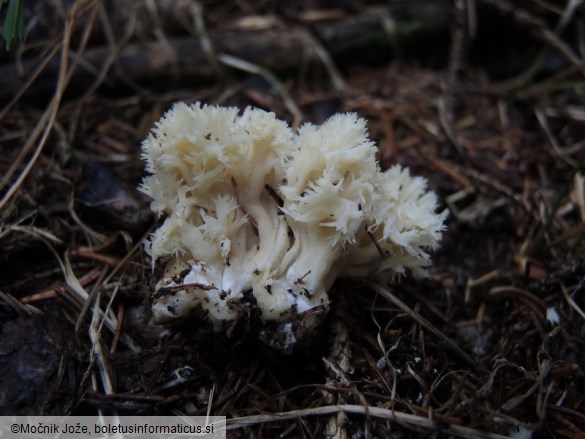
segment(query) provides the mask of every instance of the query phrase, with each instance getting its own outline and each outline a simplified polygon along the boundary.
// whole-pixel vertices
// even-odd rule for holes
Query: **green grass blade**
[[[4,24],[4,37],[6,50],[10,50],[11,44],[14,39],[23,40],[24,36],[24,5],[22,0],[4,0],[8,2],[8,8]]]

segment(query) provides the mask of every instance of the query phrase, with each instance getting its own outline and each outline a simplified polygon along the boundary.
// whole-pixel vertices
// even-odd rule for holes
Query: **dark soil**
[[[585,437],[585,179],[585,122],[582,33],[585,10],[548,2],[486,0],[482,2],[395,2],[379,6],[368,1],[238,2],[200,2],[201,14],[188,2],[156,1],[157,10],[147,10],[142,2],[79,1],[26,3],[27,38],[0,59],[0,415],[91,414],[101,411],[124,414],[206,414],[228,416],[229,437],[435,437],[507,437],[529,431],[537,438]],[[420,281],[407,276],[395,284],[340,281],[332,289],[333,306],[315,338],[290,355],[279,354],[258,340],[252,318],[218,334],[202,319],[190,319],[168,327],[163,337],[148,326],[148,300],[161,269],[154,270],[140,243],[159,221],[149,211],[149,201],[136,190],[144,172],[139,145],[159,117],[177,100],[264,108],[297,126],[304,121],[320,123],[336,112],[352,111],[367,119],[370,136],[378,143],[382,168],[399,162],[426,178],[450,214],[440,250],[435,252],[431,278]],[[237,67],[225,54],[251,62],[260,68]],[[201,17],[206,29],[193,25]]]

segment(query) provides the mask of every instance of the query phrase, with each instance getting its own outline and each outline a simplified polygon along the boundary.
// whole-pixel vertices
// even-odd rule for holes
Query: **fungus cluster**
[[[378,277],[393,278],[409,271],[418,276],[425,276],[430,262],[428,251],[436,248],[441,237],[446,212],[436,214],[437,202],[435,193],[426,191],[426,179],[411,176],[407,169],[396,166],[382,173],[375,158],[376,145],[368,139],[365,121],[354,114],[336,114],[320,126],[305,124],[295,133],[272,113],[248,108],[240,114],[237,108],[178,103],[161,118],[142,146],[147,172],[140,189],[152,199],[151,209],[165,219],[144,245],[153,262],[162,260],[166,267],[152,296],[155,321],[163,322],[199,312],[219,328],[252,313],[280,336],[263,332],[264,339],[286,351],[313,330],[331,305],[327,292],[337,277]]]

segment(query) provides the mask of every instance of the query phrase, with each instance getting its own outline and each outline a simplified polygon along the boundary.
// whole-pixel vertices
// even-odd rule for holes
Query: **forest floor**
[[[488,0],[475,2],[391,2],[387,5],[349,0],[340,8],[327,1],[271,2],[256,0],[229,2],[106,2],[31,2],[25,6],[26,37],[0,56],[0,414],[180,414],[228,416],[228,437],[333,437],[337,438],[500,437],[585,438],[585,111],[583,91],[585,10],[572,1],[562,8],[553,2]],[[145,173],[139,146],[162,113],[178,100],[267,109],[297,128],[303,122],[321,123],[336,112],[355,112],[367,119],[370,137],[377,142],[381,167],[399,163],[426,178],[449,214],[440,249],[434,253],[430,279],[373,284],[363,280],[337,282],[331,290],[332,308],[314,342],[289,355],[277,353],[244,332],[230,337],[212,332],[204,322],[181,322],[163,340],[141,327],[135,313],[145,312],[156,278],[141,243],[158,223],[137,187]]]

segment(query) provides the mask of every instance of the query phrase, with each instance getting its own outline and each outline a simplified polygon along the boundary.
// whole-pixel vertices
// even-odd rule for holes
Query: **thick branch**
[[[410,46],[434,39],[438,33],[447,31],[450,11],[450,2],[420,2],[412,13],[404,7],[387,8],[332,23],[321,23],[313,26],[313,30],[325,44],[327,49],[336,60],[351,56],[352,61],[363,53],[367,53],[369,58],[374,54],[379,58],[388,57],[397,46],[403,51]],[[106,79],[114,81],[128,79],[146,83],[162,79],[214,79],[218,74],[202,48],[200,40],[194,37],[169,38],[166,42],[153,41],[146,43],[133,42],[123,46]],[[302,25],[292,27],[286,26],[260,31],[228,30],[212,30],[208,35],[216,54],[226,53],[262,66],[273,71],[281,71],[298,67],[311,53],[311,40]],[[84,62],[74,72],[73,86],[82,89],[91,83],[102,67],[111,62],[112,48],[103,46],[87,49],[83,55]],[[22,87],[38,62],[37,58],[23,60],[22,64],[25,75],[20,75],[13,61],[0,66],[0,100],[5,100]],[[59,66],[58,60],[52,60],[27,92],[33,93],[53,90]]]

